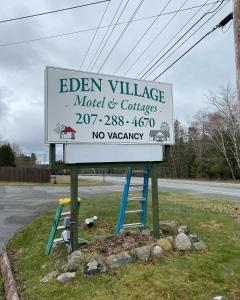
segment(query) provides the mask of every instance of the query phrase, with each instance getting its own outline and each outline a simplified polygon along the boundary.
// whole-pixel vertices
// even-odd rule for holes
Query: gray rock
[[[132,256],[126,251],[124,251],[115,255],[111,255],[106,258],[106,263],[110,266],[108,267],[114,268],[118,268],[123,266],[132,262],[133,260]]]
[[[191,245],[193,245],[193,249],[197,250],[198,251],[203,251],[207,250],[207,248],[206,244],[202,241],[201,240],[198,242],[196,242]]]
[[[85,256],[81,250],[77,250],[73,252],[68,256],[67,260],[68,258],[68,261],[76,258],[83,261],[85,260]]]
[[[66,283],[70,281],[74,278],[76,277],[76,273],[74,272],[68,272],[60,274],[57,278],[57,281],[61,283]]]
[[[166,238],[173,246],[174,244],[174,238],[171,236],[167,236]]]
[[[81,238],[78,238],[78,243],[79,247],[84,246],[89,244],[89,241],[85,240]]]
[[[159,246],[165,251],[171,251],[173,250],[173,246],[171,242],[172,241],[168,241],[170,240],[166,238],[161,238],[156,242],[158,246]]]
[[[56,256],[61,252],[64,247],[65,247],[63,243],[53,243],[50,254],[52,256]]]
[[[188,234],[188,229],[187,225],[180,225],[182,226],[178,227],[177,231],[179,234],[182,233]]]
[[[190,240],[188,236],[184,233],[181,233],[177,235],[175,239],[175,245],[178,250],[182,250],[185,251],[191,249],[191,247],[192,245]]]
[[[140,260],[145,261],[149,260],[151,252],[151,247],[147,245],[145,246],[139,247],[132,250],[132,254]]]
[[[139,233],[142,235],[150,235],[150,230],[146,229],[143,230]]]
[[[78,250],[73,252],[68,256],[68,262],[60,269],[64,272],[70,272],[77,271],[80,265],[86,262],[86,256],[80,251],[82,250]]]
[[[40,280],[40,282],[45,283],[46,283],[55,279],[59,274],[59,272],[57,271],[52,271],[49,273]]]
[[[175,221],[161,221],[160,224],[160,228],[164,235],[165,234],[176,234],[177,232],[178,226],[179,228],[179,223]]]
[[[84,265],[83,272],[86,275],[95,275],[101,273],[103,273],[107,271],[107,267],[106,266],[101,259],[100,256],[94,256],[88,263]]]
[[[152,254],[153,258],[160,258],[162,255],[163,257],[164,251],[161,247],[162,246],[156,245],[152,248]]]
[[[200,242],[198,241],[200,240],[198,236],[194,234],[189,234],[189,237],[192,243]]]

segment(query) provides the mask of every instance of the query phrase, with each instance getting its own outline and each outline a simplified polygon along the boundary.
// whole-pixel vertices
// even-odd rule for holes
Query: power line
[[[83,33],[94,31],[97,29],[97,27],[93,27],[91,28],[69,32],[52,35],[29,39],[27,40],[17,41],[5,43],[0,44],[0,47],[4,47],[8,46],[25,44],[43,40],[51,39],[56,38]],[[101,26],[99,28],[100,29],[110,28],[114,26],[116,26],[123,25],[129,23],[126,21],[124,22],[120,22],[118,23]],[[158,15],[153,15],[148,17],[144,17],[132,20],[132,22],[137,22],[157,17]],[[182,12],[195,9],[200,7],[202,5],[196,5],[198,6],[193,6],[183,9],[179,10],[179,12]],[[170,15],[175,13],[177,12],[175,9],[174,11],[170,11],[162,14],[160,16]],[[222,1],[219,0],[217,1],[206,4],[206,6],[211,4],[218,3]],[[230,1],[228,0],[223,0],[226,1]]]
[[[141,53],[134,62],[135,63],[131,64],[129,68],[124,72],[123,76],[125,76],[136,64],[140,59],[152,45],[162,33],[173,20],[179,12],[179,11],[188,1],[189,0],[185,0],[184,2],[174,14],[165,25],[160,31],[152,40],[148,45]]]
[[[180,29],[165,45],[153,58],[139,73],[137,76],[137,78],[139,77],[141,73],[145,73],[140,77],[142,79],[149,71],[154,65],[150,68],[147,71],[147,69],[156,58],[158,56],[164,51],[167,47],[178,35],[191,21],[203,8],[205,4],[206,5],[209,0],[207,0],[188,20]],[[179,40],[177,40],[172,47],[177,43],[178,43]],[[203,16],[197,21],[198,23],[203,17]],[[193,26],[195,26],[194,24]]]
[[[107,5],[103,13],[97,28],[94,34],[87,50],[82,61],[80,68],[81,69],[84,63],[89,52],[89,50],[90,50],[97,35],[99,28],[100,27],[104,17],[106,13],[109,6],[111,0],[107,3]]]
[[[213,14],[201,25],[186,39],[173,51],[160,63],[154,68],[154,71],[158,68],[168,59],[180,48],[193,36],[208,22],[227,4],[228,3],[226,3],[222,6],[217,8],[219,9]],[[151,73],[147,75],[149,76],[149,75],[153,73],[151,71]]]
[[[178,58],[171,64],[162,72],[156,77],[155,77],[153,81],[155,81],[168,70],[174,65],[181,59],[189,52],[195,47],[204,39],[213,32],[217,29],[221,27],[224,27],[229,21],[233,19],[233,13],[231,13],[228,15],[220,22],[208,32],[201,38],[195,43],[187,50]]]
[[[111,55],[119,42],[127,30],[131,22],[141,7],[143,3],[146,0],[141,0],[138,5],[136,9],[134,11],[131,17],[121,33],[117,40],[111,49],[103,62],[98,70],[98,72],[100,72]]]
[[[26,19],[41,16],[51,14],[61,12],[75,9],[89,6],[99,4],[106,2],[108,2],[111,0],[104,0],[100,1],[84,4],[76,6],[69,7],[55,10],[45,12],[33,14],[25,16],[8,19],[2,20],[0,20],[0,24],[3,23],[5,23],[15,21]]]
[[[121,62],[113,73],[114,74],[116,74],[119,69],[121,68],[124,63],[140,43],[150,30],[156,22],[158,19],[163,13],[169,4],[172,0],[168,0],[168,1],[157,16],[148,27],[143,34],[134,45],[128,54]]]
[[[124,0],[122,0],[119,5],[112,19],[110,24],[112,28],[112,29],[105,42],[105,44],[104,41],[107,35],[110,30],[110,28],[109,26],[103,37],[98,48],[97,49],[88,67],[88,69],[92,70],[96,63],[98,59],[106,45],[112,33],[117,25],[117,23],[119,20],[123,12],[126,7],[127,3],[128,5],[129,0],[126,2],[124,7],[120,15],[114,25],[113,22],[119,11],[122,4]],[[104,45],[102,44],[104,43]]]
[[[149,73],[148,76],[149,76],[155,71],[158,66],[156,66],[162,59],[165,55],[179,43],[198,23],[202,21],[202,19],[208,15],[209,14],[213,13],[221,7],[223,3],[223,1],[218,5],[220,6],[216,7],[213,11],[211,11],[215,4],[210,8],[208,12],[205,13],[183,34],[181,36],[163,55],[158,59],[157,60],[144,74],[140,77],[141,79],[146,76],[147,73]],[[165,45],[151,61],[144,70],[150,65],[161,52],[165,50],[170,43],[187,25],[195,15],[194,13],[194,16],[189,19],[188,21],[172,39]],[[201,8],[196,12],[198,13],[201,9]],[[141,71],[138,75],[142,73],[144,71]],[[154,68],[155,65],[156,67]],[[153,69],[152,71],[150,70]],[[150,73],[148,72],[151,71]]]

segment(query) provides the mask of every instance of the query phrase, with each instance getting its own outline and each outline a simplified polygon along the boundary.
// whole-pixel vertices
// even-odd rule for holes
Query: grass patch
[[[160,220],[175,220],[188,225],[191,233],[196,233],[204,240],[209,249],[206,253],[190,252],[185,257],[175,253],[167,256],[158,264],[136,262],[123,268],[110,273],[89,278],[83,277],[79,271],[75,280],[65,286],[56,282],[45,284],[39,282],[41,278],[54,269],[58,269],[65,260],[64,253],[60,252],[56,257],[47,257],[44,253],[44,248],[46,244],[54,212],[53,210],[46,215],[37,219],[16,236],[8,245],[8,249],[18,257],[16,265],[20,285],[23,289],[23,297],[30,300],[47,299],[121,299],[209,299],[217,295],[223,295],[227,299],[240,299],[240,266],[239,262],[240,244],[240,222],[229,212],[231,207],[236,207],[240,209],[240,203],[232,201],[227,201],[177,193],[160,193]],[[120,193],[92,198],[83,199],[80,210],[80,223],[88,216],[98,215],[98,220],[95,228],[89,229],[80,228],[80,236],[87,239],[113,234],[117,220],[119,211]],[[149,227],[151,228],[151,206],[149,202]],[[230,209],[221,210],[216,208],[222,206]]]
[[[3,285],[3,280],[1,274],[0,277],[0,300],[4,300],[4,296]]]

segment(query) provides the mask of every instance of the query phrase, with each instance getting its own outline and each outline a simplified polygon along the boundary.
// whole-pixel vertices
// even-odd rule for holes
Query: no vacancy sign
[[[92,73],[52,67],[47,67],[45,71],[45,139],[46,143],[94,143],[117,144],[152,144],[165,145],[174,143],[173,128],[173,118],[172,87],[170,84],[146,81]]]

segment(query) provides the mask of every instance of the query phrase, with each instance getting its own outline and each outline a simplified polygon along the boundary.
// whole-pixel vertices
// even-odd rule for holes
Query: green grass
[[[53,300],[70,299],[183,299],[209,299],[217,295],[222,295],[227,299],[240,299],[240,265],[239,261],[240,245],[240,222],[235,213],[240,211],[240,206],[239,202],[217,200],[196,196],[173,193],[160,193],[160,220],[175,220],[188,225],[191,233],[196,233],[203,239],[209,248],[207,252],[201,253],[191,251],[185,257],[175,253],[167,256],[160,262],[155,264],[137,262],[110,273],[89,278],[84,278],[79,270],[76,278],[71,283],[64,285],[55,282],[46,284],[40,283],[40,279],[50,271],[57,268],[63,264],[65,257],[61,251],[54,257],[45,256],[44,251],[54,213],[53,211],[37,219],[14,238],[8,246],[8,250],[17,252],[18,260],[16,266],[20,279],[20,286],[27,286],[23,293],[24,299],[34,300],[39,299]],[[120,194],[115,194],[93,198],[83,199],[80,210],[80,221],[89,216],[98,215],[97,227],[91,229],[80,228],[80,237],[90,239],[96,236],[105,236],[113,233],[115,228],[119,210]],[[149,207],[149,226],[151,229],[151,207]]]
[[[3,282],[1,274],[0,276],[0,300],[4,300],[3,287]]]

